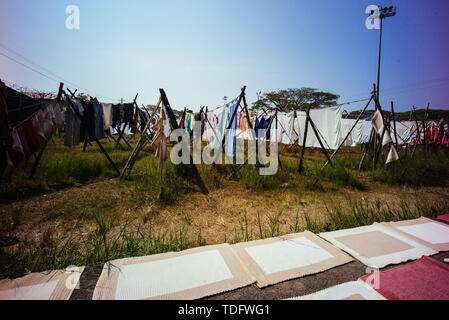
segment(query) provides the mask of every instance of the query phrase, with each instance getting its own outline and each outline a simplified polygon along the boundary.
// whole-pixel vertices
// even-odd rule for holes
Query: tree
[[[328,92],[318,91],[316,89],[303,87],[298,89],[291,89],[270,92],[262,94],[259,100],[253,103],[251,110],[254,111],[272,111],[277,110],[281,112],[288,112],[296,110],[305,110],[308,108],[322,108],[336,105],[339,96]]]

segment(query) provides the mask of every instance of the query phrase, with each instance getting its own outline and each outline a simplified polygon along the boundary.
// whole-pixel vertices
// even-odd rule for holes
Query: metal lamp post
[[[380,79],[381,57],[381,49],[382,41],[383,19],[386,19],[384,18],[395,16],[397,12],[397,10],[395,6],[391,6],[385,8],[379,7],[379,16],[375,18],[381,19],[380,20],[380,29],[379,44],[378,63],[377,84],[377,99],[379,102],[380,96]]]

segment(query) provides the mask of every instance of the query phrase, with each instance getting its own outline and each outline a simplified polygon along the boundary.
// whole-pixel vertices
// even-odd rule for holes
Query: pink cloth
[[[390,270],[379,273],[378,288],[373,288],[383,296],[389,300],[449,300],[449,265],[428,257],[423,257],[422,259]],[[371,275],[367,275],[360,279],[370,284]]]
[[[440,220],[444,221],[449,222],[449,214],[445,214],[447,215],[442,215],[437,218],[439,220]]]
[[[23,147],[22,148],[22,143],[16,128],[13,128],[11,133],[12,137],[13,143],[12,147],[7,151],[15,167],[17,167],[24,163],[26,159],[25,158]]]
[[[25,124],[21,124],[15,129],[17,129],[17,133],[20,139],[23,151],[25,158],[27,161],[32,154],[30,147],[29,148],[26,132],[26,128]]]
[[[240,129],[241,121],[241,113],[237,113],[237,120],[236,129]]]

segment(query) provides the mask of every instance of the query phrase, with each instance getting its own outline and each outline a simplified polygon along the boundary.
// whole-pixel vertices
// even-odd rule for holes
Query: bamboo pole
[[[122,179],[125,175],[127,169],[128,171],[128,175],[130,174],[133,166],[134,160],[137,156],[140,151],[143,147],[143,145],[146,139],[146,133],[153,119],[157,112],[160,107],[162,101],[161,97],[160,97],[155,109],[153,111],[143,130],[138,142],[135,147],[130,156],[125,166],[122,171],[121,176]]]
[[[301,153],[299,167],[298,171],[301,172],[302,172],[303,168],[304,152],[305,154],[306,143],[308,131],[309,122],[309,118],[310,117],[306,116],[305,130],[303,139],[303,143]],[[307,114],[307,116],[310,110],[310,109],[309,107],[306,111]]]
[[[397,148],[399,147],[397,135],[397,131],[396,120],[394,109],[394,104],[392,100],[391,103],[391,110],[393,119],[393,123],[394,133],[396,143],[395,147]]]

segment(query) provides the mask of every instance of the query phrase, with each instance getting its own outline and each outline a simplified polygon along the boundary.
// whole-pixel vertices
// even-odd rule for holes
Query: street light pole
[[[381,61],[381,54],[382,36],[383,18],[380,18],[380,30],[379,43],[378,58],[378,62],[377,81],[377,91],[376,96],[377,94],[377,100],[379,101],[380,96],[379,91],[380,93],[380,79]]]
[[[379,6],[379,11],[380,27],[379,44],[378,63],[377,84],[377,100],[380,101],[380,82],[381,62],[381,55],[382,39],[383,23],[383,19],[390,17],[395,16],[397,11],[396,7],[392,6],[384,8],[380,7]]]

